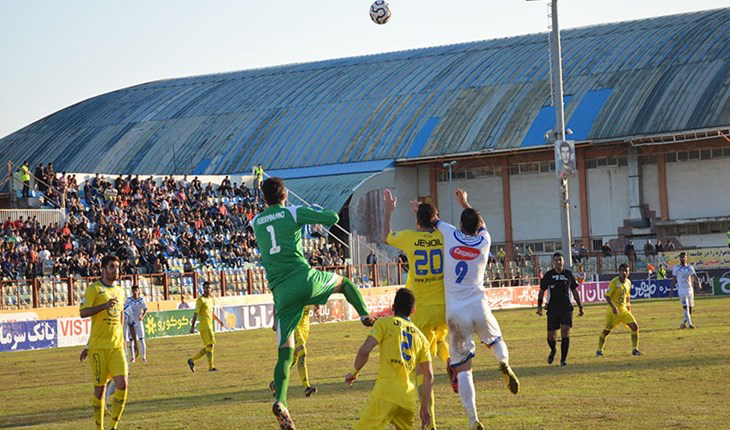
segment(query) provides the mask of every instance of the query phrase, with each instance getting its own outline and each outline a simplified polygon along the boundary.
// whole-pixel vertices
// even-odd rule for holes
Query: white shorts
[[[691,289],[687,291],[681,291],[679,292],[679,296],[680,302],[683,307],[687,306],[688,307],[694,307],[694,293]]]
[[[502,336],[500,327],[486,300],[482,300],[460,308],[446,311],[446,315],[449,331],[449,337],[451,361],[453,367],[464,363],[475,356],[475,345],[472,334],[477,334],[483,343],[490,345],[499,340]]]
[[[144,339],[145,332],[144,331],[144,326],[143,321],[135,320],[131,320],[128,325],[134,327],[136,336],[139,339]],[[131,329],[128,334],[128,339],[132,340],[131,337]]]

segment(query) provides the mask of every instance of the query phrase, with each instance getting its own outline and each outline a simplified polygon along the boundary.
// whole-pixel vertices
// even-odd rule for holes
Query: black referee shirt
[[[543,276],[540,282],[540,286],[541,290],[550,290],[550,298],[547,307],[548,312],[553,311],[572,311],[573,308],[570,299],[570,290],[579,287],[571,271],[565,269],[561,272],[552,269]]]

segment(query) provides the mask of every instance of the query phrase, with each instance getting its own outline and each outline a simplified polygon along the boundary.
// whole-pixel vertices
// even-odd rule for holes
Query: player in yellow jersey
[[[394,316],[378,319],[366,340],[360,348],[355,359],[353,371],[346,375],[345,382],[351,385],[357,380],[359,373],[369,359],[369,354],[376,346],[380,345],[380,365],[377,380],[369,398],[360,414],[354,430],[375,430],[384,429],[391,423],[399,430],[413,429],[418,400],[416,381],[416,372],[423,377],[420,413],[422,428],[433,429],[430,412],[431,408],[433,376],[428,340],[409,319],[416,301],[413,291],[406,288],[400,288],[396,293],[393,305]]]
[[[428,340],[431,355],[439,357],[445,364],[454,391],[458,393],[458,384],[450,364],[448,342],[448,328],[445,315],[445,307],[443,261],[443,235],[435,226],[438,219],[436,210],[431,204],[414,202],[411,206],[416,216],[416,230],[404,230],[391,233],[391,217],[398,201],[389,190],[385,190],[384,195],[385,222],[384,231],[386,243],[404,251],[409,261],[409,267],[406,287],[414,292],[418,306],[412,319],[414,323]],[[436,422],[435,411],[431,409],[431,415],[434,426]]]
[[[119,259],[111,254],[102,258],[102,278],[87,287],[80,305],[80,318],[91,318],[91,330],[88,346],[88,354],[94,381],[94,387],[92,401],[96,429],[104,429],[104,392],[107,381],[112,377],[116,387],[113,397],[111,419],[112,429],[117,429],[126,403],[127,395],[127,376],[128,370],[124,344],[124,319],[123,306],[126,296],[124,289],[115,284],[119,275]]]
[[[631,312],[630,299],[631,282],[629,278],[629,267],[626,263],[619,265],[619,275],[610,282],[609,287],[605,295],[609,308],[606,315],[606,325],[603,331],[599,337],[598,348],[596,352],[597,357],[603,356],[603,347],[607,336],[610,334],[611,330],[621,323],[626,325],[631,329],[632,347],[632,354],[636,356],[641,355],[638,349],[638,325],[634,317]]]
[[[294,355],[294,359],[292,363],[292,367],[296,364],[303,384],[305,397],[310,397],[319,390],[314,386],[310,385],[306,360],[307,351],[306,346],[309,334],[310,316],[309,318],[310,306],[308,305],[304,307],[303,313],[294,333],[295,344]],[[272,380],[269,386],[275,397],[275,384]],[[316,316],[320,305],[314,305],[314,311]],[[274,324],[274,330],[276,330],[276,324]]]
[[[214,365],[214,344],[216,343],[214,333],[213,320],[217,321],[221,326],[225,327],[225,325],[213,311],[214,305],[214,301],[210,294],[210,282],[203,282],[203,293],[197,300],[194,314],[191,323],[190,334],[194,333],[196,320],[199,319],[199,331],[204,347],[194,356],[188,359],[187,363],[193,373],[195,370],[195,361],[206,355],[208,363],[208,370],[212,372],[217,371]]]

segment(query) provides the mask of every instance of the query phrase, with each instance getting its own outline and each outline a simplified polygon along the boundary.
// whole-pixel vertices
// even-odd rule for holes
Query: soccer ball
[[[380,25],[385,24],[390,20],[391,14],[388,3],[384,0],[375,0],[370,7],[370,16],[373,22]]]

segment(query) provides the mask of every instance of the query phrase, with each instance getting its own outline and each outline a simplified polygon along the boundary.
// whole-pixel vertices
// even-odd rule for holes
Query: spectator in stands
[[[372,249],[366,258],[366,263],[369,265],[373,265],[377,263],[377,261],[374,251],[373,253]]]
[[[255,199],[259,200],[262,198],[261,191],[261,186],[263,182],[264,170],[260,163],[253,169],[254,181],[254,195]]]
[[[659,239],[658,238],[656,244],[655,249],[655,253],[658,254],[662,253],[664,252],[664,248],[661,240]]]
[[[528,264],[532,264],[534,257],[534,253],[530,246],[528,245],[526,249],[526,258],[528,262]]]
[[[580,260],[578,261],[584,261],[589,257],[589,253],[588,249],[583,245],[585,244],[581,244],[579,249],[578,253]]]
[[[23,184],[22,195],[25,198],[30,197],[30,182],[31,178],[29,166],[29,162],[27,160],[20,166],[20,179]]]
[[[629,241],[625,248],[625,256],[627,256],[631,264],[632,269],[636,259],[636,253],[634,243],[633,241]]]
[[[646,244],[644,246],[644,252],[645,256],[647,259],[651,259],[655,254],[655,249],[652,243],[651,244],[651,240],[647,240]]]
[[[181,294],[181,301],[177,308],[179,310],[184,309],[188,309],[190,308],[188,303],[185,301],[185,297],[184,294]]]
[[[497,260],[503,265],[501,266],[505,266],[506,253],[502,247],[500,247],[497,253]]]
[[[43,163],[41,163],[35,168],[33,176],[35,177],[35,187],[38,191],[42,193],[45,191],[44,176],[44,167]]]
[[[667,247],[667,251],[671,252],[675,250],[675,246],[673,242],[671,241],[669,241]]]
[[[607,242],[605,242],[602,246],[602,252],[604,257],[611,257],[612,255],[612,249],[609,243]]]

